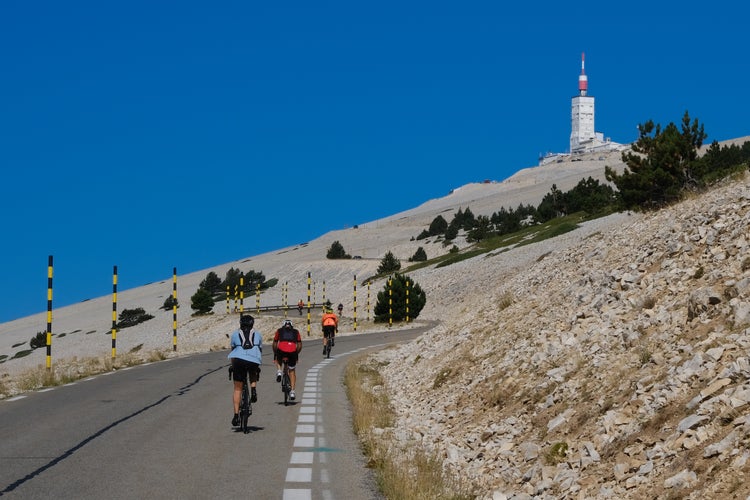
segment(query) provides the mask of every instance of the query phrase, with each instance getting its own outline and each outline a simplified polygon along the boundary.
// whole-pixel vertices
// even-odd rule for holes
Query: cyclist
[[[297,308],[298,306],[299,315],[302,316],[302,312],[303,310],[304,304],[302,300],[301,299],[298,303]]]
[[[239,426],[239,408],[243,382],[247,377],[251,388],[251,402],[257,402],[256,384],[259,378],[262,353],[262,335],[254,329],[254,318],[249,315],[241,315],[240,320],[240,329],[233,332],[230,340],[231,350],[228,356],[232,363],[233,393],[233,407],[234,413],[232,421],[233,426]]]
[[[339,316],[342,316],[343,310],[344,307],[342,303],[339,303],[338,306],[338,310]]]
[[[299,355],[302,348],[302,339],[299,331],[293,327],[291,320],[285,319],[282,325],[275,333],[273,342],[274,360],[277,370],[276,380],[280,383],[282,375],[281,369],[283,365],[283,358],[287,358],[291,388],[289,395],[291,401],[295,399],[296,374],[295,370]]]
[[[334,337],[338,330],[338,318],[331,308],[325,308],[321,321],[323,336],[323,354],[326,355],[326,345],[330,340],[332,348],[335,344]]]

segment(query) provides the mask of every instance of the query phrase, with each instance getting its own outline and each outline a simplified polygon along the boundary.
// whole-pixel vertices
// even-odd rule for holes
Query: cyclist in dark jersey
[[[273,342],[274,362],[277,368],[277,382],[281,382],[281,369],[283,365],[282,359],[287,357],[291,390],[289,396],[291,400],[295,399],[296,372],[295,369],[302,346],[302,340],[299,331],[293,327],[291,320],[286,319],[281,326],[275,333]]]

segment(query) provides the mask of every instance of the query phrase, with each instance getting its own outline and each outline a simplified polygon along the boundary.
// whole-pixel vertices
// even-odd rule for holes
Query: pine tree
[[[406,319],[407,315],[407,281],[408,283],[408,316],[410,320],[417,318],[426,303],[426,294],[421,288],[419,284],[414,282],[409,276],[396,273],[390,280],[386,280],[383,290],[377,293],[377,301],[373,311],[375,322],[402,321]]]
[[[391,251],[388,251],[383,258],[377,270],[378,274],[386,274],[400,270],[401,266],[400,262],[394,255]]]
[[[350,259],[351,255],[347,254],[342,244],[337,240],[333,242],[326,255],[327,259]]]

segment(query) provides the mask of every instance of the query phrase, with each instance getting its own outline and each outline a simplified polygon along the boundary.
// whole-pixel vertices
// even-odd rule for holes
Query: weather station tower
[[[579,95],[572,97],[571,114],[571,125],[570,148],[571,153],[581,152],[594,146],[597,138],[596,136],[594,123],[595,103],[594,97],[588,95],[588,80],[585,71],[585,53],[581,54],[581,72],[578,78],[578,85]]]

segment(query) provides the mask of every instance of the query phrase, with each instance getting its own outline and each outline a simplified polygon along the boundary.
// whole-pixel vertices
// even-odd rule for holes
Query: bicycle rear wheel
[[[245,385],[244,383],[242,392],[240,408],[240,427],[245,434],[249,432],[249,427],[248,423],[250,412],[250,401],[248,388],[246,383]]]
[[[282,380],[282,388],[284,395],[284,404],[286,407],[289,403],[289,396],[291,388],[291,382],[288,373],[284,372]]]

